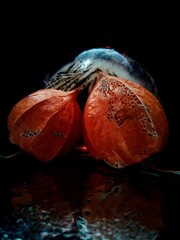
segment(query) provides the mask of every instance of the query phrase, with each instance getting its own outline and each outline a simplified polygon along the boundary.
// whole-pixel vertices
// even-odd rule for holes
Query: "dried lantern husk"
[[[83,138],[89,152],[97,159],[103,159],[114,167],[119,168],[141,161],[149,156],[162,150],[166,143],[168,135],[168,124],[166,115],[160,101],[155,83],[152,77],[134,60],[111,49],[105,49],[92,49],[83,52],[74,59],[74,61],[66,65],[60,69],[49,79],[45,81],[46,85],[42,95],[35,93],[21,100],[13,109],[8,119],[8,125],[11,142],[16,144],[42,161],[48,161],[56,157],[65,155],[73,145],[77,144],[81,132],[82,116],[81,109],[84,113],[83,120]],[[60,90],[56,96],[55,88]],[[62,104],[60,104],[57,98],[62,99]],[[25,123],[30,125],[25,130]],[[32,121],[33,128],[28,121]],[[46,112],[42,109],[47,107]],[[60,129],[58,122],[62,125]],[[49,144],[50,140],[54,144]]]
[[[81,128],[80,128],[82,121],[82,113],[76,101],[77,91],[75,90],[68,92],[64,92],[60,90],[50,89],[41,89],[29,95],[22,99],[16,104],[14,106],[9,114],[7,123],[9,132],[9,138],[12,143],[19,146],[24,151],[31,154],[37,159],[44,162],[50,161],[58,156],[63,156],[79,141],[81,134]]]
[[[83,123],[83,135],[86,147],[95,159],[103,159],[109,164],[116,168],[122,168],[131,164],[138,163],[153,154],[161,151],[164,147],[166,143],[168,135],[168,124],[165,112],[160,102],[152,93],[142,86],[138,84],[123,78],[111,76],[104,72],[100,71],[97,74],[97,80],[95,85],[87,100],[84,110]]]

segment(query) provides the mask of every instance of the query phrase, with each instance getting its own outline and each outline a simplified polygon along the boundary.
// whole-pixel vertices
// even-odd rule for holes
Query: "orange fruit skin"
[[[149,91],[140,85],[128,80],[122,78],[111,76],[103,72],[99,72],[96,84],[93,89],[88,98],[85,106],[83,118],[83,137],[87,148],[94,158],[104,160],[109,164],[116,168],[122,168],[129,165],[140,162],[151,155],[160,151],[164,148],[168,137],[168,121],[164,110],[159,100]]]
[[[48,89],[41,89],[27,96],[16,104],[11,111],[8,117],[8,122],[9,138],[12,143],[17,145],[24,151],[29,153],[39,160],[44,162],[49,161],[59,156],[65,155],[79,139],[81,135],[81,128],[78,128],[82,121],[82,113],[76,101],[77,94],[75,90],[70,92],[64,92],[60,90]]]

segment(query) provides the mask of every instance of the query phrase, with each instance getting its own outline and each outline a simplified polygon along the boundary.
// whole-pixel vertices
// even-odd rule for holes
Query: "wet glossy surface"
[[[179,203],[180,182],[178,178],[170,177],[166,175],[150,174],[148,170],[141,165],[133,166],[119,170],[114,169],[103,162],[94,160],[87,155],[83,155],[76,151],[74,151],[66,157],[61,159],[57,159],[46,164],[42,164],[38,162],[31,157],[23,153],[12,159],[1,159],[1,163],[0,186],[1,190],[0,201],[0,239],[24,239],[28,240],[33,239],[37,240],[46,239],[96,239],[100,240],[111,239],[135,240],[170,239],[179,239],[178,222],[180,208]]]

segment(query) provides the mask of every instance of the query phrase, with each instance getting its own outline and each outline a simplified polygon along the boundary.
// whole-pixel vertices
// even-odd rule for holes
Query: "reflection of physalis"
[[[87,221],[89,228],[95,228],[92,230],[99,229],[97,230],[106,236],[110,230],[113,235],[116,231],[120,231],[122,233],[128,232],[135,236],[138,236],[142,234],[145,236],[151,232],[151,231],[157,234],[164,226],[162,219],[162,197],[163,197],[158,188],[155,184],[148,188],[148,196],[144,196],[144,194],[138,187],[133,184],[128,180],[127,176],[119,174],[118,179],[112,176],[104,175],[100,173],[92,173],[87,180],[88,183],[87,190],[84,196],[84,205],[82,209],[82,214]]]

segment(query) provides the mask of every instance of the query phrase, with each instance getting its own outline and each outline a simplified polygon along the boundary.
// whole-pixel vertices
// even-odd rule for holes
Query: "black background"
[[[110,47],[137,60],[151,75],[154,79],[157,85],[162,104],[166,111],[169,123],[169,138],[167,146],[162,154],[165,161],[172,165],[178,165],[178,133],[179,129],[178,122],[179,99],[178,92],[179,83],[178,56],[179,51],[178,22],[178,18],[176,12],[176,6],[163,3],[160,7],[146,2],[146,4],[138,3],[134,5],[128,2],[124,7],[120,1],[116,6],[113,2],[107,4],[103,3],[98,6],[94,3],[72,3],[68,2],[61,4],[54,5],[47,2],[39,6],[28,3],[26,5],[20,4],[11,4],[2,7],[1,26],[1,75],[0,116],[0,135],[1,147],[8,146],[8,134],[6,124],[8,114],[15,103],[28,94],[44,87],[44,79],[56,71],[63,65],[72,60],[81,52],[88,49],[102,47]]]

